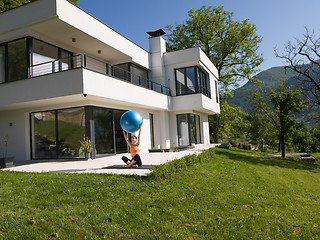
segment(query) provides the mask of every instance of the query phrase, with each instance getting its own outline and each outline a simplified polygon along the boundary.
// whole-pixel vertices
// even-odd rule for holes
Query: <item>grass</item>
[[[164,180],[156,180],[152,177],[143,177],[100,174],[31,173],[0,172],[1,185],[0,192],[0,239],[147,239],[320,239],[320,218],[319,214],[320,196],[320,167],[318,163],[314,164],[301,162],[298,158],[289,158],[283,159],[265,156],[255,152],[236,149],[229,150],[221,149],[210,149],[216,153],[211,160],[182,169]]]

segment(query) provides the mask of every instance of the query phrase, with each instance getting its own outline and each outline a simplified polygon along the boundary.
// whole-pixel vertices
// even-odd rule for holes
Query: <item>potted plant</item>
[[[10,158],[10,160],[14,158],[13,157],[7,158],[7,154],[8,140],[8,136],[6,135],[3,140],[0,141],[0,149],[2,158],[1,156],[0,161],[0,168],[4,168],[6,167],[6,163]]]
[[[151,153],[158,152],[163,152],[163,150],[160,146],[160,148],[154,147],[153,148],[148,150],[150,154]]]
[[[86,160],[87,159],[90,157],[90,154],[93,150],[93,144],[91,140],[87,137],[84,136],[82,141],[80,141],[80,144],[79,155],[84,155]]]

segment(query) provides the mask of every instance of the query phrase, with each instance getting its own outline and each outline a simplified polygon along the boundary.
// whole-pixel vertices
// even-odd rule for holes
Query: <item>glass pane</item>
[[[0,83],[6,82],[5,81],[5,46],[0,46]]]
[[[32,159],[49,159],[56,158],[56,136],[55,115],[55,111],[49,111],[47,112],[40,112],[31,114],[31,121],[32,151]]]
[[[59,158],[72,158],[79,157],[80,142],[83,138],[85,134],[85,110],[84,106],[79,108],[75,108],[69,109],[58,110],[58,131],[59,153]]]
[[[196,143],[199,144],[201,143],[201,139],[200,124],[200,116],[198,115],[196,115],[196,125],[195,123],[196,129],[196,136],[197,140]]]
[[[10,82],[22,79],[26,79],[27,77],[27,54],[26,43],[26,39],[22,39],[22,40],[15,41],[10,43],[8,43],[8,81]]]
[[[189,130],[188,115],[186,114],[180,114],[182,115],[177,115],[178,129],[178,138],[179,146],[181,146],[190,145],[189,136]]]
[[[218,104],[219,100],[219,96],[218,93],[219,95],[218,90],[218,84],[216,80],[215,83],[215,87],[216,101]]]
[[[129,64],[127,63],[123,64],[119,64],[113,67],[112,68],[112,75],[116,77],[124,80],[131,81],[131,77],[129,71]]]
[[[151,148],[155,147],[154,138],[154,118],[152,113],[149,114],[150,128],[150,132],[151,144]]]
[[[211,98],[210,85],[210,83],[208,75],[207,76],[204,72],[203,75],[205,76],[203,76],[205,80],[205,95],[209,97],[210,98]]]
[[[177,69],[176,72],[176,83],[177,91],[177,95],[183,94],[187,93],[185,91],[185,84],[184,69]]]
[[[61,69],[62,71],[71,69],[71,53],[67,52],[68,51],[61,50]]]
[[[89,56],[85,55],[86,66],[85,67],[89,69],[100,73],[105,74],[107,73],[107,64],[104,62]]]
[[[194,114],[190,114],[190,123],[191,133],[192,143],[197,143],[197,132],[195,115]]]
[[[59,70],[59,65],[58,58],[58,48],[38,40],[34,39],[32,40],[33,44],[32,63],[31,73],[30,73],[32,77],[51,73],[60,71]]]
[[[114,118],[115,139],[116,149],[116,153],[123,153],[128,152],[128,147],[126,142],[123,136],[123,131],[120,125],[120,119],[122,115],[125,111],[121,110],[113,110]]]
[[[93,111],[94,118],[95,136],[95,140],[96,154],[99,154],[114,153],[113,121],[113,115],[111,110],[102,109],[96,108],[94,108],[94,113]]]
[[[196,86],[195,71],[195,67],[190,67],[192,68],[186,68],[186,75],[187,89],[187,93],[194,93],[196,90]]]
[[[147,70],[144,69],[134,65],[131,65],[132,79],[132,83],[137,84],[135,85],[140,85],[147,88],[148,86],[148,74]]]

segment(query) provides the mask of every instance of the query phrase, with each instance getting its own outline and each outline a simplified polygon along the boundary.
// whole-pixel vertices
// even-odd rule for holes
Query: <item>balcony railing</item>
[[[133,84],[147,88],[166,95],[171,95],[170,88],[169,88],[158,83],[150,80],[141,76],[133,74],[131,72],[116,66],[112,65],[100,60],[90,56],[84,54],[80,54],[72,57],[63,59],[46,62],[34,65],[29,68],[29,78],[58,72],[60,72],[78,68],[84,68],[106,75],[114,77],[121,80],[129,82]]]

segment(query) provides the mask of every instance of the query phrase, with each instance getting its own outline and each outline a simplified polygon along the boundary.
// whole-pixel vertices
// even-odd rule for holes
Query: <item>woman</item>
[[[131,160],[123,155],[122,160],[127,164],[122,166],[125,167],[136,167],[136,168],[142,165],[142,162],[139,154],[140,136],[142,126],[142,122],[140,126],[138,138],[134,135],[132,135],[131,139],[131,143],[128,139],[126,132],[124,130],[123,133],[124,137],[126,141],[130,148],[131,158]]]

